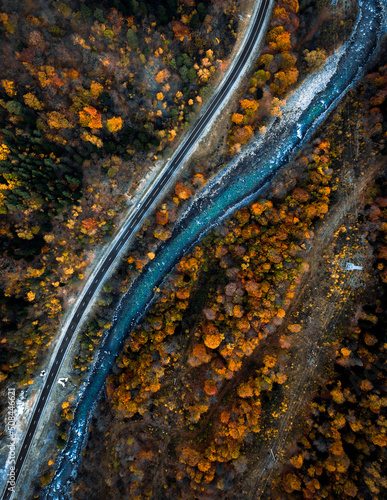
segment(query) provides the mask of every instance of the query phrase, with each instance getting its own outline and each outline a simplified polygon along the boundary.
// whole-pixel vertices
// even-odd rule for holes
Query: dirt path
[[[383,169],[382,163],[374,163],[364,175],[354,185],[351,168],[343,177],[338,201],[332,208],[316,232],[312,247],[305,260],[311,267],[304,279],[298,297],[289,310],[288,319],[281,327],[280,331],[285,331],[288,324],[294,322],[301,324],[302,328],[301,332],[293,337],[293,360],[281,407],[285,409],[277,414],[270,426],[274,431],[267,437],[256,452],[257,460],[250,468],[242,486],[243,498],[256,499],[263,495],[272,474],[279,465],[279,461],[285,454],[287,441],[300,419],[300,414],[310,396],[311,382],[315,380],[326,355],[330,334],[344,317],[349,304],[356,292],[367,280],[367,270],[371,263],[371,250],[356,226],[358,211],[361,207],[364,192],[377,173]],[[331,262],[324,259],[324,250],[336,244],[336,253]],[[353,262],[364,267],[362,271],[344,271],[345,262]]]

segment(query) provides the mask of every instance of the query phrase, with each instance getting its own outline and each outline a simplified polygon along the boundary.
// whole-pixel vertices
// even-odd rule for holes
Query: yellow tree
[[[112,118],[107,120],[107,125],[106,123],[107,128],[111,133],[115,133],[121,129],[122,127],[123,121],[121,117],[114,117]]]
[[[84,107],[83,110],[79,112],[79,120],[82,127],[88,127],[94,129],[102,128],[101,115],[94,107],[90,106],[88,107]]]
[[[72,125],[67,119],[64,115],[56,111],[54,111],[47,114],[48,120],[48,124],[50,128],[70,128],[74,127]]]
[[[23,96],[23,98],[26,104],[27,105],[32,108],[36,110],[41,110],[42,108],[43,107],[41,102],[37,99],[35,95],[30,92]]]

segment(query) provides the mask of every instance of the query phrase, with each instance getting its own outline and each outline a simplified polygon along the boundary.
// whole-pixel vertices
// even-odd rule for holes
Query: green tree
[[[197,74],[194,68],[192,66],[188,72],[188,78],[190,82],[191,83],[195,83],[197,76]]]
[[[190,23],[190,27],[195,30],[197,30],[201,25],[200,19],[198,13],[194,13],[191,18]]]
[[[207,9],[204,3],[199,3],[197,6],[197,10],[199,17],[200,21],[203,22],[207,13]]]
[[[166,2],[168,10],[170,17],[171,18],[177,14],[177,0],[166,0]]]
[[[86,5],[82,4],[80,11],[84,19],[88,19],[92,17],[92,12]]]
[[[103,24],[105,23],[105,19],[104,18],[102,9],[98,8],[96,8],[94,12],[94,16],[99,22]]]
[[[23,108],[21,104],[18,101],[14,100],[13,101],[9,101],[6,103],[6,107],[9,113],[14,114],[18,116],[21,116],[23,113]]]
[[[159,23],[159,24],[164,25],[168,24],[169,19],[168,16],[167,12],[164,6],[160,5],[157,8],[157,12],[156,16]]]
[[[189,81],[189,71],[187,67],[186,66],[182,66],[180,69],[180,75],[182,79],[185,83]]]
[[[126,35],[129,45],[131,48],[136,49],[138,46],[138,39],[136,33],[132,30],[134,29],[129,28]]]
[[[131,0],[132,9],[134,14],[137,15],[139,11],[139,2],[138,4],[137,0]]]

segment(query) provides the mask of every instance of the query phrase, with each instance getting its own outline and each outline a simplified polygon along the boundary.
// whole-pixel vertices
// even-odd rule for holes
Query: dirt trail
[[[287,320],[281,327],[281,331],[285,331],[287,324],[294,322],[303,324],[301,332],[293,337],[293,361],[290,374],[285,388],[286,392],[282,405],[284,409],[269,426],[275,429],[256,452],[257,460],[250,467],[242,486],[243,498],[256,499],[262,496],[273,472],[279,465],[279,461],[286,451],[286,445],[289,434],[300,420],[299,415],[310,396],[310,383],[315,379],[326,352],[328,338],[345,314],[348,304],[355,292],[367,279],[367,270],[371,260],[371,250],[355,226],[365,190],[376,175],[384,166],[380,162],[373,164],[363,176],[354,185],[352,169],[348,170],[342,180],[344,185],[340,188],[339,200],[331,209],[316,233],[313,242],[313,246],[305,258],[310,267],[309,271],[303,280],[298,296],[287,315]],[[344,241],[330,266],[323,256],[324,250],[344,237]],[[344,271],[345,262],[353,262],[364,267],[362,271]],[[302,311],[299,318],[295,319],[296,313]],[[345,228],[339,236],[341,226]]]

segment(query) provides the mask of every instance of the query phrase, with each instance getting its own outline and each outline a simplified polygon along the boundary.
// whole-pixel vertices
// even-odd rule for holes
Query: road
[[[75,308],[72,318],[64,335],[56,356],[46,377],[45,382],[38,401],[35,407],[17,458],[14,471],[16,484],[21,471],[52,388],[57,381],[57,376],[70,343],[85,312],[106,275],[119,254],[122,248],[135,233],[138,227],[145,218],[149,211],[155,204],[177,171],[186,160],[186,156],[197,143],[214,116],[229,94],[234,84],[238,81],[251,53],[255,48],[257,42],[263,35],[266,25],[266,16],[273,0],[262,0],[253,20],[252,28],[249,33],[234,65],[202,114],[194,124],[187,136],[175,153],[160,176],[156,184],[147,194],[131,219],[127,220],[127,225],[121,233],[120,237],[101,263],[99,268],[84,294],[83,299]],[[8,500],[12,497],[15,486],[7,483],[1,499]]]

